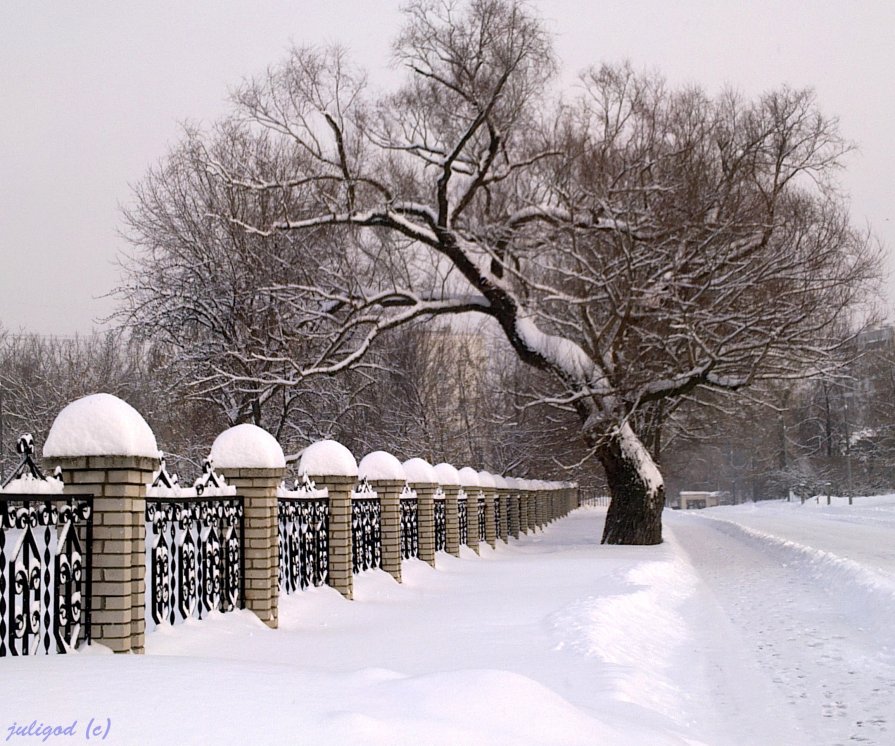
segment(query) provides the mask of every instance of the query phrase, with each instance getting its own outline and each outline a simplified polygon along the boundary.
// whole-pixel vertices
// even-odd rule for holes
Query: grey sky
[[[343,42],[370,71],[373,82],[387,82],[394,73],[382,72],[399,18],[400,0],[253,0],[119,2],[18,2],[7,0],[0,5],[0,322],[6,329],[61,334],[90,332],[96,319],[113,311],[113,301],[101,297],[117,284],[116,254],[127,246],[116,234],[121,224],[118,205],[129,200],[129,187],[177,140],[181,120],[210,122],[226,110],[228,88],[279,60],[289,44]],[[891,252],[895,248],[893,132],[895,128],[895,2],[871,2],[710,2],[533,0],[554,33],[567,82],[585,65],[628,58],[637,66],[660,70],[673,83],[698,83],[715,93],[726,83],[750,95],[784,84],[815,87],[823,111],[840,116],[842,132],[861,148],[850,158],[842,182],[851,193],[855,223],[870,226]]]

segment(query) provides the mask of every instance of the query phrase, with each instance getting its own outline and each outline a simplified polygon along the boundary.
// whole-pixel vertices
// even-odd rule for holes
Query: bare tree
[[[493,318],[520,359],[545,373],[550,383],[542,402],[573,412],[593,458],[603,466],[613,497],[603,538],[607,543],[659,543],[665,487],[656,464],[635,429],[644,408],[703,389],[738,390],[760,380],[814,373],[837,342],[824,331],[857,301],[876,272],[877,258],[869,240],[852,229],[832,178],[847,147],[833,121],[820,115],[810,92],[783,89],[749,102],[729,93],[713,100],[697,89],[670,90],[659,77],[638,75],[627,66],[597,68],[583,75],[581,96],[568,103],[551,101],[548,86],[555,68],[548,34],[526,6],[513,0],[411,3],[395,46],[395,59],[409,71],[406,83],[389,97],[371,93],[340,50],[301,49],[237,93],[238,115],[266,146],[289,159],[203,157],[202,173],[241,199],[268,201],[272,209],[242,216],[216,206],[201,208],[214,219],[238,227],[274,261],[273,243],[291,237],[312,245],[322,232],[338,244],[341,275],[319,271],[305,283],[285,279],[268,289],[295,316],[277,327],[284,343],[279,351],[227,350],[250,371],[216,370],[242,386],[295,385],[313,375],[338,372],[358,363],[381,333],[413,320],[471,311]],[[301,320],[313,311],[316,355],[294,354],[291,343],[308,337]]]

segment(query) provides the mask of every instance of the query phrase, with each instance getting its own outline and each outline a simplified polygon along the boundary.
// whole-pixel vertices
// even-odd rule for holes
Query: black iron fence
[[[352,538],[353,572],[358,573],[367,570],[381,567],[381,504],[377,494],[364,479],[352,496]]]
[[[458,513],[459,543],[462,545],[466,544],[468,540],[468,513],[467,498],[464,497],[458,500]]]
[[[4,482],[0,498],[0,657],[70,652],[81,642],[90,642],[93,505],[92,495],[64,496],[61,480],[44,478],[33,458],[34,449],[31,435],[19,439],[17,448],[22,457],[21,463]]]
[[[485,526],[486,528],[485,511],[485,502],[483,497],[479,497],[477,500],[477,510],[478,532],[479,540],[480,542],[485,540],[486,533]]]
[[[90,639],[91,559],[92,535],[92,496],[51,497],[42,495],[0,493],[0,656],[63,653]]]
[[[302,482],[296,482],[292,490],[281,489],[278,495],[279,590],[283,593],[291,593],[312,586],[320,586],[326,583],[328,575],[329,536],[328,532],[329,514],[329,501],[326,493],[315,489],[315,485],[305,476]]]
[[[405,486],[400,499],[401,554],[402,559],[419,558],[419,537],[418,504],[417,494]]]
[[[201,619],[212,611],[228,612],[244,606],[244,505],[242,497],[227,493],[223,484],[206,463],[204,479],[189,489],[176,487],[176,480],[168,476],[162,468],[147,496],[145,510],[147,566],[147,609],[150,617],[156,625],[166,622],[173,624],[191,617]]]
[[[436,494],[434,500],[434,520],[435,542],[435,551],[446,551],[446,507],[444,493],[439,490]]]

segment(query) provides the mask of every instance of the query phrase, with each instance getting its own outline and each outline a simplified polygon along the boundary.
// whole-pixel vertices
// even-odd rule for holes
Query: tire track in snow
[[[724,520],[695,515],[670,514],[668,524],[740,638],[745,650],[751,654],[796,719],[802,736],[817,744],[891,744],[895,738],[895,709],[895,634],[891,620],[895,617],[895,600],[889,579],[850,560]]]

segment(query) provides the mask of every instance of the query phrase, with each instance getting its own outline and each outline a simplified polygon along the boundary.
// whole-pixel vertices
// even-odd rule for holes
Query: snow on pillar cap
[[[271,434],[254,424],[244,423],[225,430],[215,440],[211,448],[210,458],[215,468],[230,469],[285,469],[285,459],[281,446]]]
[[[361,480],[365,478],[369,481],[407,481],[404,468],[399,460],[391,454],[382,450],[372,452],[363,457],[358,466],[358,475]]]
[[[119,398],[106,393],[100,393],[87,396],[72,402],[60,411],[51,428],[43,449],[43,457],[128,456],[159,458],[159,450],[152,430],[137,410]]]
[[[333,476],[358,477],[358,464],[349,449],[337,441],[330,439],[326,439],[311,444],[302,451],[299,461],[298,468],[300,473],[305,473],[311,476]]]
[[[478,473],[472,468],[467,466],[460,469],[459,472],[460,484],[464,487],[479,487],[481,484]]]
[[[494,479],[496,489],[509,489],[510,485],[509,486],[508,480],[501,475],[492,475]]]
[[[478,475],[481,487],[487,489],[493,489],[497,487],[493,474],[483,470],[478,472]]]
[[[439,483],[439,479],[435,470],[428,462],[421,458],[416,457],[406,460],[403,464],[403,466],[407,481],[412,484],[435,484]]]
[[[443,486],[460,486],[460,481],[459,473],[455,467],[448,463],[444,462],[433,466],[436,474],[438,483]]]

